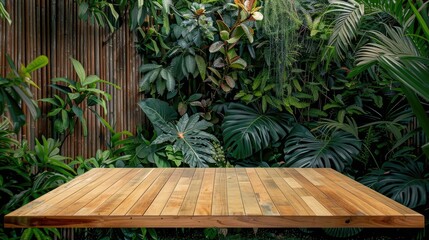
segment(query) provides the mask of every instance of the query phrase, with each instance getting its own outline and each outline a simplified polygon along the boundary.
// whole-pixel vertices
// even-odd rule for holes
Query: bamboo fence
[[[6,8],[12,19],[11,26],[5,21],[0,21],[0,75],[5,76],[8,70],[5,54],[9,54],[16,64],[27,64],[40,55],[46,55],[49,59],[49,65],[33,73],[32,78],[41,89],[31,88],[35,99],[39,99],[52,96],[55,92],[49,86],[52,78],[63,77],[78,80],[71,63],[70,57],[77,59],[83,64],[87,74],[95,74],[108,81],[118,85],[122,88],[118,90],[108,85],[101,88],[112,95],[112,99],[108,104],[108,112],[104,116],[117,132],[127,130],[134,133],[138,125],[144,126],[144,119],[142,111],[137,104],[144,96],[138,92],[138,83],[140,75],[138,69],[141,63],[141,58],[138,54],[134,45],[137,40],[135,34],[130,30],[127,18],[118,30],[111,34],[109,29],[93,25],[78,18],[78,7],[76,1],[70,0],[6,0]],[[86,157],[94,156],[97,149],[105,149],[110,133],[96,118],[90,111],[86,110],[88,129],[88,136],[84,138],[79,125],[73,135],[67,138],[62,148],[62,154],[69,157],[81,156]],[[43,114],[39,119],[33,120],[27,115],[27,122],[18,135],[19,140],[27,140],[31,148],[34,144],[34,139],[44,136],[48,137],[53,136],[52,123],[46,116],[49,111],[47,104],[38,102]],[[97,112],[104,114],[102,110],[98,107]]]

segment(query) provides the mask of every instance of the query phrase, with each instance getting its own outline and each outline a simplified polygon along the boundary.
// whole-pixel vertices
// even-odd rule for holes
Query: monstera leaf
[[[309,130],[301,125],[296,125],[291,131],[286,141],[284,150],[285,156],[285,165],[291,167],[327,168],[332,168],[338,171],[343,171],[346,167],[351,165],[354,156],[355,156],[359,153],[361,146],[361,142],[349,133],[342,131],[335,131],[328,135],[324,134],[317,136],[313,135]]]
[[[402,161],[394,160],[383,163],[382,169],[377,169],[372,171],[360,179],[360,182],[393,199],[411,208],[413,208],[427,204],[427,200],[429,189],[429,174],[424,168],[424,163],[418,160]]]
[[[271,144],[285,137],[288,131],[292,117],[289,115],[284,113],[272,112],[262,113],[250,107],[240,104],[233,103],[228,106],[222,127],[223,135],[226,149],[237,159],[243,159],[248,157],[257,152],[266,148]]]

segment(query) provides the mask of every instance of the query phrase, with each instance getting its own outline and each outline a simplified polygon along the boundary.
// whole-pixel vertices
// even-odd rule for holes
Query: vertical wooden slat
[[[108,112],[105,114],[100,107],[96,108],[98,113],[106,118],[117,131],[127,130],[131,132],[135,132],[137,124],[143,124],[143,114],[136,103],[144,97],[138,91],[138,85],[140,57],[134,48],[135,35],[129,31],[128,17],[116,33],[111,35],[110,30],[79,20],[77,13],[77,3],[72,0],[44,0],[20,1],[6,0],[6,7],[12,18],[13,24],[9,25],[4,21],[0,21],[0,73],[4,76],[7,72],[7,63],[3,53],[8,53],[17,64],[21,63],[25,64],[42,54],[49,58],[49,65],[42,69],[32,73],[33,80],[40,86],[40,90],[33,88],[34,98],[39,99],[48,97],[59,93],[48,87],[54,77],[65,77],[78,80],[68,57],[73,57],[82,62],[88,75],[95,74],[106,80],[119,85],[122,89],[118,90],[110,86],[104,86],[100,88],[112,95],[112,99],[108,104]],[[88,122],[88,137],[84,138],[81,133],[81,126],[77,124],[75,133],[67,138],[62,147],[62,154],[72,158],[80,155],[87,158],[94,156],[97,149],[105,149],[109,136],[108,132],[98,121],[88,109],[84,112]],[[29,142],[30,147],[34,147],[34,139],[42,136],[60,138],[53,135],[52,125],[46,115],[49,110],[49,105],[38,102],[44,115],[36,121],[33,121],[27,112],[27,125],[23,127],[18,138]]]

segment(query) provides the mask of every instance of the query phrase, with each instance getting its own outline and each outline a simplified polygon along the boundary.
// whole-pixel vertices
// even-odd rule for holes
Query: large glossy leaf
[[[403,161],[393,160],[395,161],[389,161],[383,164],[382,169],[377,169],[372,171],[360,179],[360,182],[373,188],[383,194],[411,208],[413,208],[427,204],[429,189],[429,174],[425,171],[423,162],[417,160]]]
[[[195,114],[189,117],[186,113],[171,130],[160,135],[154,141],[154,143],[159,144],[165,142],[172,142],[175,150],[180,150],[183,154],[184,157],[183,161],[193,167],[207,167],[209,163],[215,163],[213,156],[216,154],[213,146],[212,141],[218,141],[216,137],[204,131],[205,130],[212,125],[212,124],[204,120],[199,121],[199,114]]]
[[[327,168],[332,168],[341,172],[352,163],[354,157],[359,153],[361,146],[361,142],[351,134],[343,131],[335,131],[328,135],[322,134],[318,136],[313,135],[309,130],[301,125],[296,125],[291,131],[286,141],[284,150],[285,156],[285,165],[291,167]]]
[[[222,125],[222,129],[225,146],[225,149],[231,153],[234,158],[241,159],[246,158],[257,152],[266,148],[271,144],[284,138],[290,128],[290,124],[292,120],[291,116],[285,113],[272,112],[270,111],[263,113],[253,108],[241,104],[231,103],[228,108]]]
[[[154,126],[156,131],[159,135],[163,132],[169,132],[171,127],[167,125],[170,122],[177,119],[177,113],[173,107],[169,106],[167,102],[152,98],[148,98],[138,103],[138,104]]]

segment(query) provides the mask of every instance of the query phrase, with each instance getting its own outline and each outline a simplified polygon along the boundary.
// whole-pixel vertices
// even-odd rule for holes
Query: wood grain
[[[269,227],[329,228],[342,227],[385,228],[424,228],[424,216],[386,197],[331,169],[248,168],[206,169],[179,168],[161,169],[142,168],[130,169],[118,169],[93,169],[9,214],[5,216],[5,227],[15,228],[24,227],[60,227],[64,228],[79,227],[213,227],[244,227],[248,228]]]

